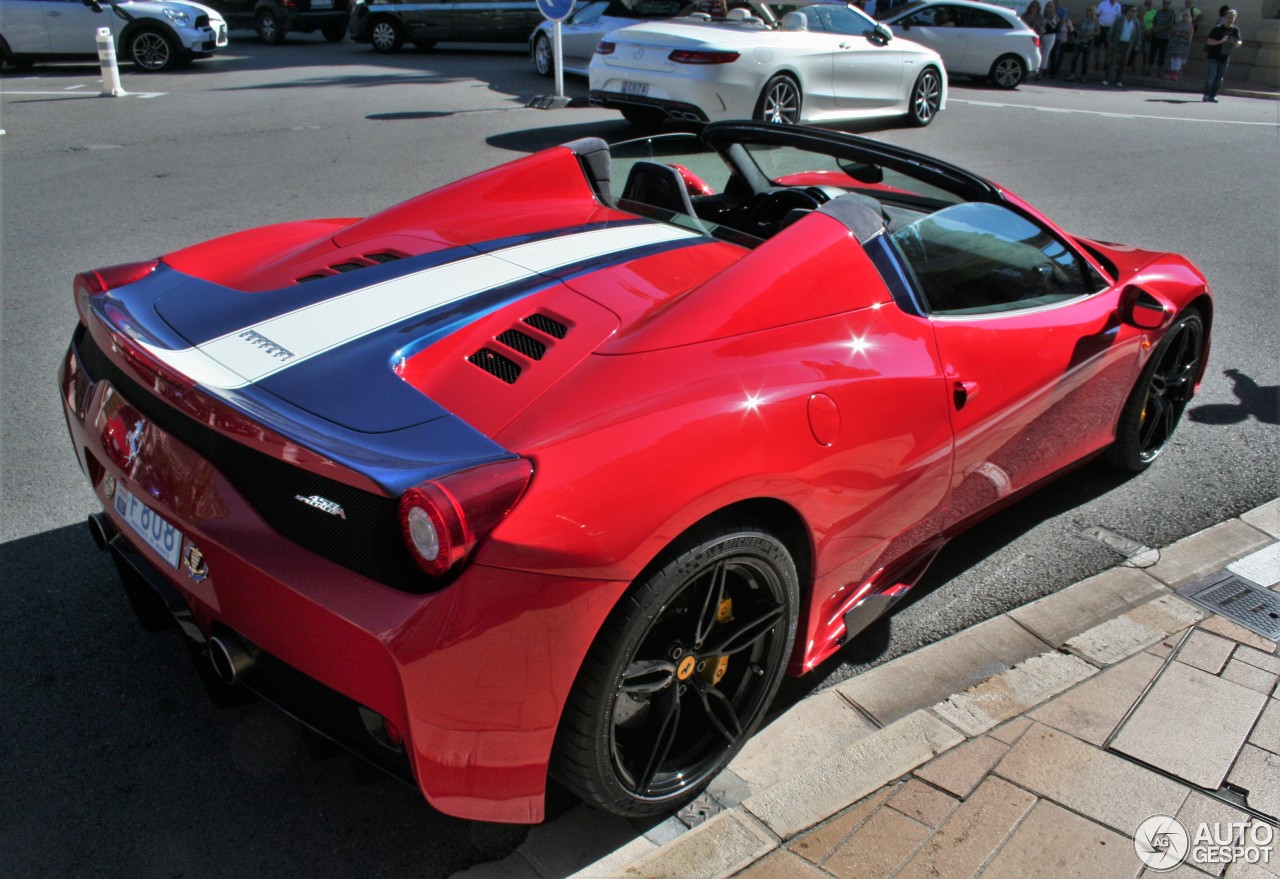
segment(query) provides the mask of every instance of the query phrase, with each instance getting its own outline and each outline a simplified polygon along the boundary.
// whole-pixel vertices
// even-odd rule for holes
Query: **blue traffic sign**
[[[574,0],[536,0],[538,8],[545,18],[552,21],[558,21],[566,19],[572,11],[574,4]]]

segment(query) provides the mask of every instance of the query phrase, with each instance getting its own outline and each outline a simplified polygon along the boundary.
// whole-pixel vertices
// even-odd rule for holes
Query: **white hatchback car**
[[[0,0],[0,55],[4,63],[20,67],[38,61],[97,58],[96,35],[99,27],[111,28],[121,60],[131,60],[142,71],[160,71],[187,63],[194,58],[209,55],[228,45],[227,24],[221,15],[211,8],[188,0],[118,0],[98,3],[93,0]]]
[[[1007,89],[1016,88],[1026,77],[1029,71],[1038,71],[1041,65],[1040,38],[1011,8],[967,0],[918,0],[893,9],[882,17],[897,32],[933,49],[941,55],[950,75],[960,74],[989,79],[996,86]]]
[[[894,35],[853,5],[827,0],[788,0],[776,8],[789,11],[770,22],[736,7],[721,21],[700,13],[676,20],[635,25],[608,34],[599,44],[589,66],[591,104],[617,108],[634,124],[653,124],[665,118],[700,122],[746,118],[779,123],[819,123],[904,114],[916,125],[927,125],[945,107],[947,88],[946,70],[937,52]]]

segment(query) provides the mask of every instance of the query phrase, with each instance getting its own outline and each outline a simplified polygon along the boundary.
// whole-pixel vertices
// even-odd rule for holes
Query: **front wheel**
[[[275,14],[268,10],[261,10],[255,20],[255,27],[262,42],[268,44],[277,45],[283,42],[286,33],[285,28]]]
[[[156,29],[148,28],[134,32],[128,39],[128,52],[135,65],[146,72],[161,72],[177,64],[177,49],[171,37]]]
[[[1026,66],[1022,59],[1013,55],[1006,55],[999,58],[995,61],[989,74],[990,81],[998,87],[1004,89],[1014,89],[1022,82],[1026,74]]]
[[[768,81],[758,101],[755,117],[756,121],[793,125],[800,121],[802,96],[799,84],[788,75],[778,75]]]
[[[551,41],[541,33],[535,40],[532,53],[532,58],[536,73],[544,77],[551,77],[554,72],[554,56]]]
[[[795,566],[784,544],[753,524],[705,531],[668,555],[666,562],[632,587],[602,627],[582,666],[566,705],[553,756],[553,772],[559,781],[589,803],[618,815],[645,816],[675,809],[695,796],[726,766],[758,726],[782,678],[795,633],[799,589]]]
[[[1204,324],[1198,313],[1189,310],[1173,323],[1157,346],[1123,408],[1117,427],[1116,441],[1107,451],[1107,461],[1121,470],[1139,472],[1147,468],[1165,448],[1194,392],[1204,350]]]
[[[370,41],[374,50],[383,53],[393,53],[399,51],[404,41],[404,34],[399,24],[390,18],[380,18],[372,24],[370,31]]]
[[[909,117],[912,124],[921,127],[929,125],[940,109],[942,93],[942,83],[940,74],[930,67],[920,74],[913,87],[910,99]]]

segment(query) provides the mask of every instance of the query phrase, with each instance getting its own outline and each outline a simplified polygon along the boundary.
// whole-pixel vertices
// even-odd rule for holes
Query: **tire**
[[[918,77],[912,89],[908,116],[912,124],[918,127],[924,127],[930,124],[939,111],[942,93],[942,81],[937,69],[927,67]]]
[[[160,72],[178,65],[178,49],[171,36],[156,28],[147,27],[133,31],[128,38],[127,50],[129,57],[140,70],[148,72]]]
[[[262,42],[271,45],[280,45],[284,40],[286,31],[284,23],[280,21],[274,13],[269,10],[265,9],[259,12],[255,19],[255,28]]]
[[[754,118],[758,121],[792,125],[800,121],[802,94],[799,84],[789,75],[781,74],[771,78],[766,84],[758,101]]]
[[[554,55],[551,40],[543,34],[539,34],[535,39],[532,51],[532,58],[535,71],[543,77],[551,77],[554,73]]]
[[[327,25],[322,28],[322,34],[327,42],[334,43],[342,41],[345,37],[347,32],[347,28],[345,24],[336,24],[334,25]]]
[[[663,556],[624,596],[597,635],[567,701],[552,758],[552,771],[556,779],[585,801],[614,814],[637,817],[669,811],[692,799],[726,766],[758,726],[782,678],[795,635],[799,588],[795,566],[784,544],[757,526],[743,524],[704,530]]]
[[[623,117],[634,126],[647,129],[657,127],[665,120],[666,116],[664,112],[658,108],[633,105],[623,105],[619,108]]]
[[[400,50],[404,42],[404,34],[401,25],[393,19],[386,17],[379,17],[371,23],[369,32],[370,36],[370,41],[375,51],[382,53],[394,53]]]
[[[1144,471],[1165,448],[1194,392],[1204,350],[1204,323],[1196,311],[1188,311],[1176,320],[1166,332],[1143,370],[1122,411],[1118,422],[1115,442],[1106,453],[1107,462],[1121,470],[1132,472]]]
[[[1024,61],[1016,55],[1005,55],[997,59],[993,64],[989,74],[990,81],[997,87],[1003,89],[1015,89],[1026,77],[1026,66]]]

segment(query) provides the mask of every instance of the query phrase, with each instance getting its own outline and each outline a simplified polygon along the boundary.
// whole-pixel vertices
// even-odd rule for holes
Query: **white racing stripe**
[[[366,287],[236,330],[190,349],[170,350],[144,345],[153,356],[205,387],[233,389],[257,382],[337,347],[414,316],[485,291],[530,278],[547,271],[634,248],[697,237],[696,233],[663,224],[645,224],[587,231],[519,245],[449,263]]]

